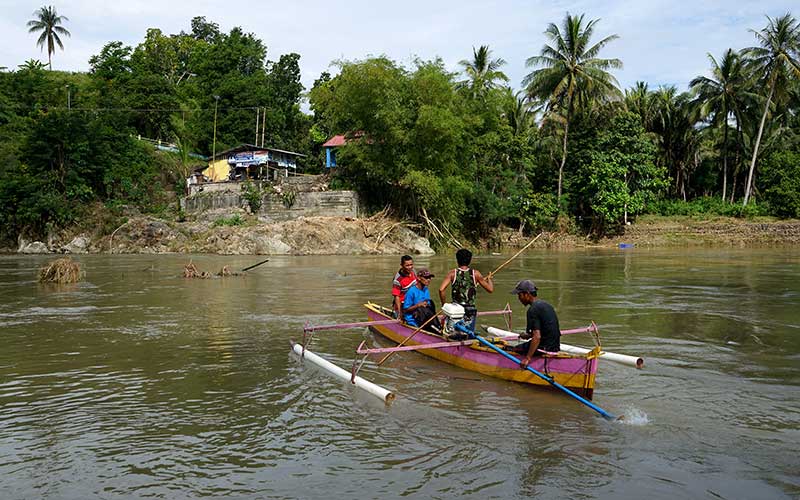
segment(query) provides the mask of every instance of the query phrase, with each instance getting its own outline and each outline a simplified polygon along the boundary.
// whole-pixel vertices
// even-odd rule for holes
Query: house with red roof
[[[326,160],[326,168],[334,167],[337,165],[336,160],[336,148],[340,147],[346,144],[346,139],[344,135],[335,135],[323,144],[322,147],[325,148]]]
[[[343,135],[345,134],[336,135],[331,138],[321,146],[325,149],[326,157],[326,168],[329,168],[337,166],[336,155],[336,149],[347,144],[348,140],[352,140],[359,139],[364,136],[364,131],[358,131],[351,134]]]

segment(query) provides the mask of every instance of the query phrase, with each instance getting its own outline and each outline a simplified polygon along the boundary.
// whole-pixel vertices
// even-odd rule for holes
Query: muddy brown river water
[[[44,286],[35,282],[37,268],[53,257],[0,256],[0,497],[5,498],[509,498],[742,499],[800,497],[800,257],[796,248],[634,250],[532,251],[514,261],[497,276],[495,294],[478,294],[481,309],[513,308],[515,326],[523,325],[525,309],[508,293],[517,279],[532,278],[539,284],[541,297],[556,306],[563,329],[598,323],[606,350],[644,356],[647,365],[642,371],[601,361],[594,403],[627,419],[613,424],[564,395],[496,380],[448,366],[416,353],[397,353],[382,367],[367,363],[361,375],[399,393],[391,407],[299,361],[289,350],[289,340],[301,338],[303,325],[363,321],[366,300],[388,303],[390,281],[398,263],[396,257],[276,257],[240,277],[188,281],[180,276],[189,255],[78,256],[87,278],[75,286]],[[376,341],[366,329],[319,333],[312,350],[347,368],[360,340]],[[200,270],[241,269],[264,257],[191,256]],[[450,255],[416,259],[435,273],[434,286],[453,264]],[[475,267],[487,273],[509,256],[475,256]],[[590,339],[574,335],[567,342],[586,345]]]

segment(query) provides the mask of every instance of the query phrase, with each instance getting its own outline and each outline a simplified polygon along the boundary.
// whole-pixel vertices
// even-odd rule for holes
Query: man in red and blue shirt
[[[392,286],[393,308],[396,317],[400,317],[400,313],[402,310],[402,305],[406,294],[408,290],[416,285],[417,280],[413,267],[414,265],[412,257],[408,255],[401,256],[401,266],[394,278]]]

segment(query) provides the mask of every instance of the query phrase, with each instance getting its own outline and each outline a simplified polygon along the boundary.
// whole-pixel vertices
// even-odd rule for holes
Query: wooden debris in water
[[[69,257],[65,257],[50,262],[45,266],[39,269],[39,282],[46,283],[58,283],[60,284],[75,283],[82,279],[83,274],[79,263],[74,261]]]
[[[203,271],[199,271],[191,260],[184,268],[184,278],[199,278],[203,279],[212,277],[209,272]]]
[[[233,271],[230,270],[229,266],[226,265],[222,267],[222,268],[217,274],[217,276],[225,277],[232,276],[238,276],[241,274],[240,273]]]

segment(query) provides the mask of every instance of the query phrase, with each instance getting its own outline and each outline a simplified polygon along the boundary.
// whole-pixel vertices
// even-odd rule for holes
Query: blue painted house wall
[[[334,147],[326,147],[326,168],[336,167],[336,152]]]

